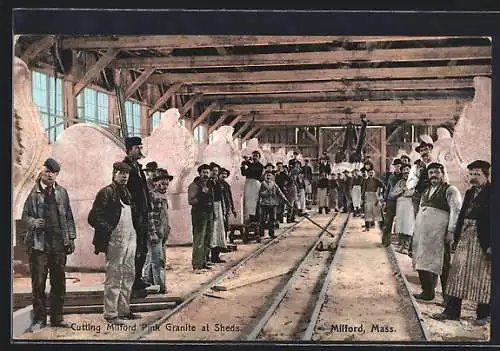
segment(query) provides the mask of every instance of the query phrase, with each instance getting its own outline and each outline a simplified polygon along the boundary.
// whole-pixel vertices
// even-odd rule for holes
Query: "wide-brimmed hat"
[[[433,144],[429,143],[426,142],[422,140],[419,145],[415,148],[415,151],[418,153],[420,153],[421,149],[425,147],[430,147],[428,148],[433,149]]]

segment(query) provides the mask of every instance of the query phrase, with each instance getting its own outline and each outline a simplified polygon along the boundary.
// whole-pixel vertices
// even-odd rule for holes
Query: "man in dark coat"
[[[439,320],[459,320],[461,313],[462,299],[477,301],[476,318],[474,324],[480,326],[487,324],[490,313],[491,283],[491,257],[490,210],[490,199],[491,185],[488,179],[491,164],[482,160],[477,160],[468,165],[471,188],[467,190],[457,221],[454,233],[453,245],[455,252],[447,281],[445,292],[447,299],[444,311],[432,317]]]
[[[150,285],[142,280],[142,271],[146,260],[147,252],[147,234],[150,228],[149,214],[152,210],[150,195],[145,174],[138,160],[144,157],[142,153],[142,139],[138,137],[128,137],[125,141],[127,155],[123,161],[131,167],[129,178],[127,185],[132,197],[132,217],[136,234],[137,242],[135,264],[135,279],[133,287],[133,295],[144,294],[140,291]]]
[[[288,175],[284,167],[282,162],[276,162],[277,170],[275,177],[275,181],[278,186],[282,192],[286,195],[287,193],[288,184],[292,182],[291,178]],[[280,200],[280,202],[277,208],[277,222],[283,223],[284,214],[285,210],[285,202]]]
[[[45,286],[48,273],[50,272],[50,321],[52,326],[61,327],[70,327],[69,323],[63,320],[63,308],[66,285],[65,284],[65,274],[66,256],[73,253],[75,249],[74,241],[76,237],[75,224],[68,194],[65,188],[55,182],[60,170],[60,166],[56,160],[50,158],[45,161],[40,177],[25,201],[22,218],[28,229],[24,240],[24,244],[29,255],[32,289],[32,293],[34,317],[30,330],[34,332],[46,327],[47,321]]]
[[[395,158],[392,164],[394,168],[394,172],[391,173],[388,178],[384,193],[383,207],[385,211],[383,230],[382,243],[383,246],[386,247],[391,243],[391,235],[395,214],[396,216],[396,208],[397,198],[393,198],[389,196],[394,188],[397,182],[401,179],[401,175],[400,168],[402,163],[401,159]]]
[[[306,184],[305,192],[306,196],[306,207],[309,211],[311,209],[312,199],[312,185],[313,175],[312,168],[309,164],[309,160],[307,159],[305,160],[305,164],[302,168],[302,171],[304,175],[304,180]]]
[[[235,218],[237,215],[233,200],[231,186],[226,180],[230,175],[230,171],[224,168],[220,169],[220,176],[219,180],[223,190],[223,199],[225,212],[224,215],[224,219],[225,231],[228,232],[229,230],[229,217],[231,212]]]

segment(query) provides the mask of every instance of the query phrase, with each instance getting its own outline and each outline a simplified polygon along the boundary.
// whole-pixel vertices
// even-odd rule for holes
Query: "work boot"
[[[323,209],[321,206],[318,211],[318,214],[322,214],[323,213]]]
[[[447,311],[442,311],[444,312],[433,314],[431,317],[436,320],[460,320],[460,317],[458,316],[454,316],[448,313],[445,312]]]
[[[365,221],[364,230],[365,231],[369,231],[370,226],[368,221]]]
[[[327,207],[325,207],[325,213],[328,214],[330,213],[330,209]]]
[[[216,247],[211,249],[212,261],[214,263],[224,263],[227,261],[220,259],[220,249]]]
[[[46,321],[34,321],[32,325],[29,327],[28,331],[33,333],[38,331],[46,327],[47,325]]]
[[[486,318],[482,318],[474,320],[472,323],[475,326],[483,326],[489,323],[489,317],[484,317]]]

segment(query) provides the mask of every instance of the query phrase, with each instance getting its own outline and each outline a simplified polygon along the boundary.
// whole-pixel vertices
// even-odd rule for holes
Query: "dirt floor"
[[[194,274],[191,265],[191,247],[168,247],[166,252],[167,262],[173,269],[166,271],[167,296],[186,296],[214,277],[218,273],[226,269],[233,264],[259,248],[269,241],[270,237],[264,237],[262,243],[254,243],[242,244],[240,240],[236,240],[237,251],[221,254],[221,258],[227,261],[226,263],[214,265],[212,270],[202,274]],[[132,322],[130,330],[110,330],[102,315],[102,314],[68,314],[64,318],[74,324],[74,329],[65,329],[48,327],[36,333],[25,333],[17,339],[30,339],[43,340],[52,339],[113,340],[126,339],[132,334],[138,331],[141,327],[150,328],[155,326],[151,323],[170,310],[157,311],[140,313],[141,318]],[[67,273],[67,277],[76,278],[67,280],[67,291],[90,288],[95,289],[103,286],[104,278],[104,273],[72,273]],[[30,278],[15,278],[13,282],[13,292],[31,292],[31,285]],[[283,224],[276,232],[277,236],[293,224]]]
[[[380,238],[377,229],[372,229],[366,233],[361,229],[362,222],[358,217],[349,222],[347,233],[341,242],[337,260],[333,269],[326,300],[319,317],[312,340],[331,341],[410,341],[418,339],[418,326],[412,323],[407,313],[408,303],[400,296],[398,282],[394,277],[392,268],[385,249],[379,246]]]
[[[272,298],[282,287],[289,277],[285,275],[226,291],[209,293],[220,298],[204,296],[194,301],[184,309],[170,318],[168,322],[144,338],[146,340],[237,340],[244,337],[252,328],[258,317],[267,307],[271,302]],[[242,277],[247,277],[261,273],[289,268],[293,268],[305,254],[317,237],[320,231],[316,226],[307,221],[304,221],[287,233],[285,237],[254,258],[229,277],[217,285],[223,285]],[[326,225],[333,216],[314,216],[313,218],[321,225]]]
[[[301,271],[298,278],[292,285],[275,312],[269,320],[258,339],[259,340],[300,340],[300,336],[307,328],[308,322],[324,280],[328,267],[328,263],[331,262],[332,251],[314,251],[313,255]],[[348,216],[344,214],[336,218],[328,230],[336,234],[341,228]],[[335,244],[340,236],[332,237],[326,234],[322,240],[323,248],[327,248],[329,244]]]

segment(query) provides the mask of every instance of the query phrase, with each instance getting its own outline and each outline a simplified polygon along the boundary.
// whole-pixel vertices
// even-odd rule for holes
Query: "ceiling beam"
[[[148,115],[148,119],[165,104],[165,102],[177,92],[183,84],[183,82],[176,82],[171,85],[165,92],[155,103],[153,107],[149,110]]]
[[[213,132],[223,124],[233,113],[231,112],[227,112],[223,114],[222,114],[213,125],[209,127],[208,132],[208,134],[211,134]]]
[[[272,83],[253,83],[233,84],[229,83],[217,84],[201,84],[184,86],[179,93],[186,94],[202,92],[206,95],[217,94],[270,94],[294,92],[316,92],[369,90],[371,91],[382,90],[422,90],[445,89],[453,89],[474,88],[473,78],[449,78],[447,79],[398,80],[348,81],[320,81],[298,82]]]
[[[350,117],[343,113],[316,113],[312,114],[296,112],[298,113],[282,114],[268,114],[260,113],[252,116],[244,117],[242,121],[254,121],[260,123],[279,121],[292,121],[304,123],[315,120],[324,121],[338,121],[351,119],[352,120],[359,120],[360,116],[359,114],[352,114]],[[407,120],[443,120],[452,119],[459,114],[441,112],[441,110],[435,111],[428,111],[416,113],[367,113],[367,117],[369,121],[373,121],[390,119]]]
[[[261,122],[256,120],[254,123],[260,126],[264,126],[267,128],[299,127],[320,126],[341,126],[346,125],[347,121],[337,120],[328,120],[321,119],[317,120],[310,120],[304,121],[288,120],[266,121]],[[449,119],[443,119],[425,120],[421,119],[407,120],[403,121],[410,124],[421,125],[430,125],[434,126],[443,124],[444,123],[451,123],[456,122],[451,118]],[[385,125],[393,123],[399,120],[397,119],[385,118],[387,119],[379,119],[371,121],[368,125]],[[354,120],[351,122],[355,122]]]
[[[141,85],[145,83],[150,76],[154,73],[155,69],[156,68],[148,68],[143,71],[143,73],[136,79],[132,83],[125,91],[124,98],[125,100],[129,98],[139,89]]]
[[[111,48],[106,51],[97,61],[85,74],[75,86],[73,91],[73,95],[76,96],[91,82],[96,78],[99,74],[109,63],[115,59],[120,50],[115,48]]]
[[[203,112],[192,124],[191,129],[193,130],[206,120],[206,119],[209,115],[218,105],[215,101],[211,105],[206,108]]]
[[[30,44],[24,51],[21,56],[21,58],[25,63],[29,65],[40,53],[48,49],[54,45],[55,41],[55,37],[51,36],[46,36]]]
[[[245,116],[243,115],[239,114],[241,115],[236,116],[229,125],[230,126],[234,128],[237,123]]]
[[[266,128],[261,128],[253,137],[253,138],[257,138],[261,136],[264,131],[266,131]]]
[[[252,121],[246,121],[236,132],[233,136],[233,140],[241,136],[244,131],[252,124]]]
[[[318,145],[318,141],[316,137],[311,133],[306,129],[308,128],[304,128],[303,131],[304,131],[306,136],[316,145]]]
[[[300,36],[276,36],[254,35],[250,36],[228,35],[148,35],[144,36],[130,35],[124,36],[83,36],[63,37],[61,46],[65,49],[103,49],[112,48],[131,49],[176,48],[217,47],[249,46],[270,45],[309,44],[329,44],[337,42],[376,42],[399,41],[440,40],[444,40],[452,38],[463,38],[465,37],[448,36],[421,37],[403,36]]]
[[[441,47],[435,48],[387,49],[363,50],[344,50],[309,52],[280,53],[264,54],[238,55],[216,56],[194,56],[138,57],[119,59],[112,64],[114,68],[137,68],[192,69],[222,67],[248,67],[271,66],[304,65],[322,65],[348,61],[390,62],[413,61],[484,59],[492,59],[492,46],[477,46],[475,47]],[[224,48],[217,48],[219,55],[226,55],[228,51],[220,51]]]
[[[252,129],[245,134],[241,141],[243,143],[250,139],[255,132],[260,129],[260,126],[254,126]]]
[[[181,118],[185,116],[189,110],[193,108],[197,102],[198,103],[202,99],[203,95],[204,94],[200,93],[192,97],[179,109],[180,117]],[[219,107],[221,106],[216,106],[212,109],[214,109],[217,107],[221,108]]]
[[[250,83],[260,82],[311,81],[320,80],[359,79],[404,78],[434,78],[488,76],[491,75],[491,65],[464,65],[450,67],[446,66],[442,67],[408,67],[386,68],[345,68],[331,69],[299,70],[273,71],[243,72],[226,72],[196,73],[169,73],[152,75],[148,82],[155,84],[159,84],[171,81],[179,80],[191,84],[216,83],[228,83],[245,82]]]

